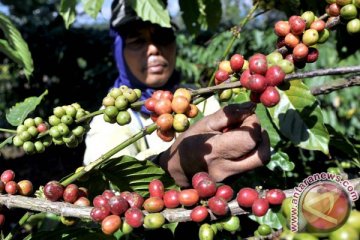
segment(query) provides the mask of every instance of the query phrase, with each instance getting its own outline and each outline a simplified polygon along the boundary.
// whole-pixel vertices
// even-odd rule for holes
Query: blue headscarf
[[[142,91],[142,97],[138,100],[142,101],[150,98],[154,91],[159,89],[164,90],[169,90],[173,92],[178,86],[180,81],[180,75],[178,71],[174,71],[170,78],[165,85],[159,88],[152,88],[147,86],[138,80],[132,73],[127,65],[123,55],[124,44],[124,40],[122,36],[118,32],[113,29],[112,28],[110,33],[114,38],[114,56],[116,64],[119,74],[118,78],[115,80],[113,87],[120,87],[122,84],[134,89],[137,88]],[[142,105],[140,112],[147,115],[150,115],[150,112]]]

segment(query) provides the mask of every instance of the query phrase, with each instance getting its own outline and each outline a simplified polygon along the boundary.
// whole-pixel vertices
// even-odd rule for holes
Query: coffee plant
[[[199,55],[203,54],[205,60],[198,59],[199,67],[184,61],[182,57],[194,58],[192,51],[179,53],[178,68],[185,70],[184,76],[204,78],[200,88],[179,88],[174,92],[163,90],[156,90],[150,98],[140,102],[141,91],[124,86],[110,89],[102,101],[101,109],[94,112],[87,110],[77,102],[53,107],[50,116],[31,116],[47,95],[47,91],[37,97],[29,97],[10,108],[6,115],[6,120],[14,129],[1,129],[7,137],[0,146],[11,145],[21,149],[36,161],[36,156],[45,152],[51,147],[76,148],[82,143],[89,129],[89,123],[94,116],[102,115],[105,122],[124,126],[132,121],[129,109],[138,111],[142,105],[151,113],[152,123],[130,138],[109,151],[105,152],[89,165],[79,167],[61,179],[52,179],[35,190],[30,178],[18,181],[13,170],[7,169],[2,172],[0,178],[0,229],[5,230],[6,215],[11,214],[12,208],[21,208],[27,211],[8,232],[2,231],[1,237],[5,239],[118,239],[185,238],[205,240],[250,238],[261,239],[360,239],[360,216],[358,200],[350,206],[351,210],[345,224],[331,232],[318,232],[309,226],[302,232],[291,232],[294,189],[305,178],[313,173],[324,172],[338,176],[352,184],[354,191],[359,195],[360,139],[341,132],[324,121],[325,109],[321,109],[317,96],[360,85],[360,66],[329,66],[325,69],[307,70],[319,61],[326,50],[323,46],[339,28],[345,29],[348,38],[358,39],[360,32],[360,0],[324,0],[311,4],[317,11],[300,8],[300,1],[284,1],[262,0],[255,1],[245,17],[223,34],[228,34],[227,41],[222,41],[223,35],[212,39],[208,49],[198,50]],[[145,136],[154,132],[164,141],[171,141],[204,115],[198,105],[214,94],[222,105],[252,101],[257,104],[255,112],[269,135],[272,153],[270,162],[264,167],[218,183],[206,172],[198,172],[192,176],[190,188],[180,188],[165,171],[149,160],[139,161],[133,156],[112,157],[118,152]],[[222,7],[220,1],[179,1],[184,23],[189,31],[196,35],[206,26],[211,30],[217,27],[221,17],[218,10]],[[4,34],[0,51],[20,66],[26,78],[31,78],[34,69],[31,54],[19,31],[5,15],[0,14],[0,26]],[[270,32],[273,37],[271,50],[255,51],[249,45],[247,49],[236,45],[252,29],[245,28],[268,11],[285,11],[289,16],[275,22]],[[136,0],[132,6],[140,17],[165,27],[170,27],[169,15],[160,2]],[[61,0],[59,12],[68,29],[76,19],[76,1]],[[310,87],[302,79],[311,82],[316,76],[344,75],[340,81],[330,81],[317,87]],[[103,4],[93,1],[85,1],[84,10],[91,16],[97,16]],[[222,53],[212,54],[217,51],[211,44],[218,46],[227,44]],[[214,56],[216,61],[209,69],[205,67]],[[350,118],[355,116],[356,109],[346,114]],[[178,39],[180,44],[186,44],[185,40]]]

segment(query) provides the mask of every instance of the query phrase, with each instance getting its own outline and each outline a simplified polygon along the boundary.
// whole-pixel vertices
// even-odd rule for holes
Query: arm
[[[251,103],[229,105],[210,115],[204,118],[195,124],[185,132],[179,136],[173,145],[160,156],[159,162],[161,167],[168,171],[178,184],[185,187],[189,186],[191,182],[191,178],[196,172],[205,171],[209,173],[215,181],[221,181],[230,176],[262,166],[268,162],[270,155],[270,148],[269,139],[267,133],[262,130],[259,122],[254,112],[255,104]]]

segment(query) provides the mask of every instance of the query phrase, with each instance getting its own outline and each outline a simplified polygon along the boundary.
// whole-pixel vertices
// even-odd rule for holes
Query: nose
[[[160,50],[154,43],[150,42],[148,45],[147,50],[147,54],[148,56],[155,55],[159,55],[161,53]]]

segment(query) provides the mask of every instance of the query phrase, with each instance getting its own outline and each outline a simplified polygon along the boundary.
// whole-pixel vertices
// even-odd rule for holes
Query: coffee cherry
[[[188,90],[184,88],[178,88],[174,93],[174,98],[178,96],[182,96],[186,98],[190,103],[191,99],[191,92]]]
[[[180,96],[178,96],[172,99],[171,106],[172,110],[176,113],[185,113],[188,109],[190,104],[186,97]]]
[[[229,74],[225,71],[221,70],[217,70],[215,74],[215,84],[218,85],[224,82],[229,79]]]
[[[163,93],[163,90],[157,90],[152,94],[152,98],[157,99],[155,100],[160,100]]]
[[[78,186],[74,184],[69,184],[69,185],[65,187],[65,189],[63,193],[63,198],[65,202],[73,203],[77,200],[79,191],[78,188]]]
[[[327,41],[330,35],[330,33],[328,29],[324,29],[324,30],[319,32],[319,36],[318,43],[323,43]]]
[[[215,197],[211,197],[208,201],[208,206],[213,213],[219,216],[223,216],[227,214],[229,210],[227,202],[222,198],[221,197],[213,196]]]
[[[129,103],[133,103],[133,102],[137,101],[138,97],[135,91],[134,90],[129,88],[128,90],[127,88],[127,90],[123,92],[123,96],[127,99]]]
[[[263,92],[265,89],[267,85],[266,80],[264,76],[257,74],[253,74],[255,75],[251,75],[249,79],[248,86],[251,91],[258,92]]]
[[[155,98],[151,97],[151,98],[146,99],[144,104],[146,109],[152,112],[155,110],[155,105],[157,101]]]
[[[5,184],[10,181],[13,181],[15,178],[15,172],[13,170],[9,169],[4,171],[3,172],[0,177],[0,180]]]
[[[305,20],[298,16],[292,16],[289,18],[290,30],[294,35],[298,35],[302,34],[306,27],[306,25]]]
[[[27,127],[35,126],[35,122],[33,118],[28,118],[24,120],[24,125]]]
[[[283,37],[280,37],[277,39],[276,46],[277,49],[281,48],[285,46],[286,46],[285,37],[287,36]],[[289,32],[287,35],[290,34]]]
[[[185,113],[186,116],[190,118],[192,118],[196,117],[199,111],[199,110],[197,106],[193,104],[189,104],[189,107]]]
[[[136,228],[141,227],[144,221],[144,215],[140,209],[138,208],[129,208],[125,213],[125,219],[126,223],[128,223],[131,227]]]
[[[119,194],[126,200],[127,200],[131,208],[132,207],[136,207],[140,209],[141,209],[142,206],[144,202],[144,198],[138,193],[136,192],[132,192],[129,194]]]
[[[127,98],[125,96],[121,95],[122,96],[118,96],[115,100],[115,103],[114,104],[116,108],[120,111],[126,110],[128,108],[129,102]]]
[[[313,29],[319,32],[323,31],[325,29],[326,25],[325,21],[321,20],[322,19],[318,19],[316,20],[311,24],[310,29]]]
[[[19,136],[17,134],[15,137],[14,135],[13,142],[14,146],[19,147],[23,146],[24,142],[25,141],[21,140]]]
[[[258,74],[263,75],[266,73],[267,69],[267,63],[265,55],[263,56],[259,57],[254,57],[254,56],[250,58],[249,63],[249,69],[252,74]]]
[[[123,214],[129,207],[129,205],[127,201],[123,198],[120,196],[112,196],[108,201],[108,203],[110,207],[110,211],[112,214],[119,215]]]
[[[108,216],[102,220],[101,225],[102,232],[107,235],[111,235],[119,229],[121,225],[121,219],[119,216],[115,215],[110,215]]]
[[[315,48],[310,47],[309,49],[309,53],[308,53],[306,61],[307,63],[311,63],[315,62],[318,58],[319,54],[319,51]]]
[[[159,138],[166,142],[169,142],[173,140],[175,136],[175,131],[172,129],[170,129],[166,131],[162,131],[161,129],[157,129],[157,134]]]
[[[116,122],[121,126],[125,125],[131,122],[131,116],[129,112],[127,111],[119,111],[119,112],[116,117]]]
[[[252,206],[255,200],[258,199],[259,194],[258,193],[255,189],[249,188],[241,188],[237,195],[237,199],[236,199],[240,207],[244,207],[248,208]]]
[[[266,56],[266,58],[269,66],[277,65],[279,61],[283,59],[283,58],[282,54],[276,51],[273,52]]]
[[[47,199],[51,201],[56,201],[63,197],[64,188],[59,182],[55,181],[51,181],[47,183],[44,188],[44,194]]]
[[[276,86],[282,83],[284,79],[286,74],[285,73],[281,68],[282,67],[277,66],[273,66],[269,68],[268,69],[265,76],[267,83],[268,86]]]
[[[232,233],[236,232],[234,231],[239,231],[241,228],[240,224],[240,220],[238,216],[234,215],[222,221],[222,225],[223,229]]]
[[[356,17],[358,13],[356,6],[353,4],[348,4],[344,6],[340,9],[340,16],[345,19],[348,20],[350,20],[356,18]]]
[[[143,204],[143,208],[150,213],[159,212],[164,209],[164,202],[161,198],[157,197],[149,197],[149,198],[145,200]]]
[[[5,188],[5,184],[1,181],[0,182],[0,193],[2,193],[3,192]]]
[[[256,216],[260,217],[265,215],[269,208],[269,204],[267,200],[263,198],[259,198],[255,200],[252,205],[252,213]]]
[[[16,194],[18,190],[17,185],[18,184],[14,181],[8,181],[5,185],[5,192],[12,195]]]
[[[5,222],[5,215],[4,214],[0,214],[0,227],[1,229],[4,224]]]
[[[197,173],[193,175],[192,180],[192,184],[193,188],[196,188],[197,184],[201,181],[206,179],[211,180],[210,175],[206,172],[197,172]]]
[[[222,185],[218,187],[216,191],[215,196],[223,198],[225,201],[230,202],[228,201],[232,200],[234,193],[233,189],[228,185]]]
[[[133,227],[130,226],[126,221],[127,220],[124,220],[121,226],[121,231],[124,235],[128,235],[133,232]]]
[[[337,4],[335,3],[333,3],[326,6],[326,12],[329,16],[336,17],[340,15],[340,11],[341,7]]]
[[[289,22],[285,21],[279,21],[277,22],[276,23],[274,29],[276,35],[280,37],[285,37],[289,32],[290,34],[290,26]]]
[[[340,6],[344,6],[352,3],[352,0],[337,0],[335,1],[337,5],[338,4]]]
[[[290,33],[286,35],[284,40],[286,45],[287,46],[291,48],[295,48],[297,44],[298,45],[300,43],[300,39],[298,35],[294,35],[293,33]]]
[[[311,11],[308,11],[304,12],[301,16],[301,17],[306,23],[306,28],[309,28],[311,24],[312,24],[315,19],[315,16],[313,12]]]
[[[270,226],[266,224],[263,224],[259,225],[259,226],[257,230],[261,236],[266,236],[270,234],[271,234],[272,230]]]
[[[261,93],[259,93],[251,91],[249,97],[251,102],[256,103],[260,103],[260,97]]]
[[[316,44],[319,38],[319,35],[317,30],[313,29],[307,29],[304,33],[302,37],[302,41],[306,46],[310,46]],[[294,50],[296,48],[295,46]]]
[[[249,69],[246,70],[241,74],[240,81],[241,84],[244,88],[249,89],[249,81],[251,74]]]
[[[164,186],[161,180],[157,179],[153,179],[149,184],[149,188],[148,186],[150,197],[156,197],[163,198],[164,194]]]
[[[286,74],[290,74],[290,73],[294,72],[295,67],[294,64],[289,61],[285,59],[284,59],[282,60],[277,64],[279,65]]]
[[[235,72],[240,72],[242,70],[244,63],[244,57],[242,55],[238,54],[234,54],[230,59],[230,63],[231,69]]]
[[[119,96],[123,95],[123,93],[121,89],[119,88],[113,87],[115,88],[110,89],[109,94],[108,92],[108,96],[113,97],[111,98],[115,99]]]
[[[356,18],[351,20],[347,23],[346,28],[348,33],[351,34],[356,34],[360,32],[360,20]]]
[[[220,71],[221,70],[227,72],[228,74],[232,74],[233,72],[232,68],[231,67],[230,61],[226,60],[224,60],[220,62],[218,67]]]
[[[212,227],[207,223],[205,223],[201,225],[199,231],[199,239],[202,240],[210,240],[214,239],[214,234],[215,236],[213,229],[212,231]]]
[[[46,124],[44,123],[40,123],[37,127],[37,131],[40,133],[42,133],[46,131],[47,131],[48,128]]]
[[[216,183],[210,179],[206,179],[202,180],[197,184],[195,188],[201,198],[206,198],[211,197],[215,195],[217,189],[216,187]]]
[[[226,89],[224,90],[220,90],[219,93],[219,100],[223,102],[225,101],[229,101],[231,99],[233,91],[231,90],[233,89]]]
[[[74,205],[79,206],[83,206],[83,207],[92,205],[90,204],[90,200],[86,197],[82,196],[78,198],[74,203]]]
[[[282,202],[286,197],[285,193],[282,190],[278,189],[272,189],[266,192],[266,198],[269,203],[269,204],[276,205],[281,205],[282,203]]]
[[[168,113],[163,113],[157,118],[156,123],[159,127],[161,131],[166,131],[172,128],[174,120],[174,118],[172,114]]]
[[[197,222],[201,222],[205,220],[208,216],[209,214],[207,208],[204,206],[196,206],[195,208],[191,210],[190,217],[192,221]]]
[[[178,197],[179,193],[179,191],[172,189],[165,192],[163,198],[164,204],[166,208],[175,208],[179,206],[180,204]]]
[[[102,207],[102,206],[106,207],[110,207],[108,201],[109,200],[105,197],[101,195],[97,195],[93,200],[93,202],[92,202],[94,207]]]
[[[93,221],[98,222],[100,222],[108,216],[109,216],[110,212],[110,208],[109,207],[105,207],[101,206],[103,207],[95,207],[91,209],[90,215]]]
[[[194,189],[185,189],[181,191],[180,192],[178,196],[179,201],[181,205],[188,206],[192,206],[196,204],[199,200],[199,196],[198,192]]]
[[[105,114],[110,118],[115,118],[119,112],[119,110],[114,106],[109,106],[105,108],[104,114]]]
[[[174,116],[173,125],[172,125],[174,130],[177,132],[183,132],[188,129],[188,128],[190,125],[189,121],[186,115],[184,114],[175,114]]]
[[[160,213],[149,213],[151,214],[147,214],[144,218],[144,225],[143,223],[144,228],[149,229],[157,229],[161,227],[165,222],[165,217]]]
[[[160,115],[166,113],[170,113],[172,112],[171,101],[168,99],[160,99],[156,102],[154,110],[156,114]]]
[[[32,194],[33,190],[33,184],[28,180],[22,180],[17,183],[17,185],[19,194],[24,196],[28,196]]]
[[[278,91],[275,87],[271,86],[269,86],[261,93],[260,98],[261,103],[266,107],[272,107],[276,105],[280,100],[280,95]]]

